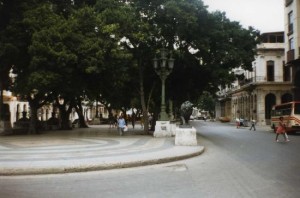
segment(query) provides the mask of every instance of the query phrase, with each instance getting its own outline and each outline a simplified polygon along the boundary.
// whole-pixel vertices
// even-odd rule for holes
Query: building
[[[3,102],[5,106],[6,104],[8,108],[5,113],[9,115],[10,126],[13,126],[15,122],[23,117],[23,112],[28,112],[29,110],[29,106],[28,102],[18,100],[17,97],[13,96],[12,93],[12,92],[4,90],[3,93]]]
[[[9,91],[4,90],[3,95],[3,102],[7,107],[6,114],[10,115],[9,116],[9,122],[10,120],[9,126],[14,127],[17,121],[23,118],[24,119],[29,119],[30,115],[30,107],[28,102],[20,100]],[[102,118],[108,119],[108,111],[104,106],[104,105],[98,102],[98,106],[94,101],[94,103],[87,105],[89,104],[83,102],[83,111],[84,117],[86,121],[96,120],[96,114]],[[48,120],[53,117],[57,119],[60,115],[58,108],[54,107],[51,103],[50,105],[45,105],[38,110],[38,120],[44,122]],[[78,116],[75,110],[73,109],[71,113],[69,118],[71,122],[72,122],[79,117]],[[97,111],[98,108],[98,113]]]
[[[261,37],[262,43],[257,46],[257,55],[252,65],[254,71],[246,71],[240,68],[238,68],[232,71],[239,77],[232,85],[228,86],[224,89],[222,89],[217,93],[219,97],[219,104],[216,105],[216,116],[228,118],[233,121],[237,118],[242,118],[248,120],[255,119],[259,125],[270,125],[271,109],[273,105],[293,100],[291,67],[285,67],[285,53],[284,32],[271,32],[262,34]]]
[[[285,0],[285,7],[284,11],[285,17],[285,37],[286,43],[285,41],[286,59],[286,66],[291,68],[293,88],[292,88],[294,100],[300,101],[300,0]]]

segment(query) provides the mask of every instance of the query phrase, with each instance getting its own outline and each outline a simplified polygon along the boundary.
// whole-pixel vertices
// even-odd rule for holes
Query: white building
[[[3,91],[4,100],[4,104],[7,105],[7,109],[9,114],[10,126],[14,127],[15,122],[26,116],[26,118],[29,118],[30,114],[30,107],[28,102],[26,101],[19,100],[16,96],[13,96],[11,92],[7,91]],[[107,109],[101,104],[99,102],[97,106],[95,102],[91,105],[87,105],[83,104],[83,107],[84,117],[86,121],[92,121],[95,119],[97,113],[99,114],[97,115],[102,117],[100,118],[108,118],[108,113]],[[53,116],[57,118],[60,116],[58,108],[53,108],[53,105],[49,104],[51,105],[46,105],[39,109],[38,112],[38,120],[42,121],[46,121],[48,120]],[[78,118],[78,116],[74,109],[71,113],[69,118],[71,122]],[[96,108],[98,108],[98,112],[97,111]],[[96,122],[99,123],[101,122]]]
[[[292,92],[291,71],[290,67],[285,67],[284,38],[284,32],[272,32],[268,33],[261,34],[262,43],[257,46],[258,53],[252,66],[254,71],[246,71],[239,68],[232,71],[238,75],[244,75],[244,78],[236,81],[230,86],[225,89],[223,89],[218,92],[219,100],[219,104],[217,104],[216,115],[228,118],[233,121],[236,118],[241,118],[249,120],[251,119],[255,119],[259,125],[266,125],[270,124],[271,111],[271,107],[276,104],[293,100]]]

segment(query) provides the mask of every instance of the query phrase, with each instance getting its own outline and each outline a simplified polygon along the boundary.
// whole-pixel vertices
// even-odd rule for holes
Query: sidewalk
[[[175,146],[175,137],[161,138],[155,138],[150,135],[142,135],[143,132],[139,124],[135,129],[129,128],[128,132],[123,136],[119,136],[116,128],[111,128],[107,125],[95,125],[85,129],[74,129],[70,131],[47,131],[42,134],[38,135],[0,136],[0,175],[20,175],[43,174],[51,174],[88,171],[114,169],[150,165],[180,160],[200,155],[204,150],[204,146]]]

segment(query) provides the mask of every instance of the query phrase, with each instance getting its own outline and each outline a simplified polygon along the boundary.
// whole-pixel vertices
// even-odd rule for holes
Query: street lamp
[[[167,50],[163,48],[163,49],[160,50],[160,59],[157,59],[156,56],[153,60],[155,72],[158,74],[162,82],[161,104],[160,121],[167,121],[169,120],[168,115],[166,112],[165,95],[165,82],[168,76],[172,71],[174,64],[174,58],[173,60],[171,53],[169,59],[167,56]]]

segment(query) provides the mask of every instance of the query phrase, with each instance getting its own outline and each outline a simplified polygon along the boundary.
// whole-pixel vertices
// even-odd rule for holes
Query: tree
[[[11,84],[9,74],[14,66],[22,62],[17,60],[20,59],[16,59],[16,55],[20,55],[20,43],[15,42],[15,38],[19,38],[21,34],[17,34],[20,29],[18,26],[21,19],[21,12],[19,3],[16,1],[1,0],[0,3],[0,47],[1,45],[0,52],[0,96],[1,94],[0,101],[0,120],[4,119],[3,118],[3,90],[11,89]],[[12,37],[13,34],[16,37]]]
[[[43,101],[45,96],[52,95],[52,102],[58,98],[64,98],[64,104],[56,103],[61,110],[62,118],[62,127],[65,129],[69,128],[67,115],[72,105],[81,104],[80,96],[87,87],[88,81],[91,73],[99,73],[103,65],[101,60],[103,54],[99,48],[99,39],[96,35],[95,28],[98,23],[97,18],[92,8],[84,7],[75,12],[66,18],[55,13],[52,4],[46,3],[38,5],[35,9],[31,9],[25,14],[24,23],[32,35],[32,39],[29,48],[30,63],[24,72],[20,72],[18,76],[18,85],[17,90],[24,95],[28,95],[33,90],[37,90],[41,98],[34,97],[36,101]],[[34,110],[41,106],[36,103],[29,103],[38,106],[30,108]],[[83,22],[86,20],[90,23]],[[37,112],[30,111],[34,114]],[[32,115],[32,119],[36,117]],[[67,105],[69,109],[66,109]],[[34,124],[33,120],[31,123]]]
[[[197,104],[196,104],[198,109],[204,110],[209,112],[209,115],[214,116],[215,106],[215,99],[212,94],[206,91],[198,98]]]
[[[112,86],[117,89],[122,97],[109,97],[108,101],[112,101],[112,104],[119,108],[125,107],[125,109],[130,108],[130,102],[133,97],[135,97],[136,93],[140,94],[140,98],[144,116],[146,122],[148,121],[148,110],[146,106],[143,83],[144,83],[145,70],[143,64],[148,64],[151,57],[145,55],[151,53],[149,46],[145,43],[150,35],[146,32],[150,32],[149,26],[141,21],[140,22],[141,17],[138,13],[139,11],[134,9],[132,2],[126,1],[104,1],[105,3],[98,4],[97,9],[102,15],[106,24],[111,26],[118,27],[118,31],[115,33],[115,37],[124,51],[131,54],[130,61],[128,64],[120,64],[118,69],[117,67],[115,71],[119,75],[119,79],[107,86]],[[112,95],[110,90],[109,94],[103,93],[104,98],[106,96]],[[145,123],[145,130],[148,131],[148,124]],[[152,76],[150,71],[149,75],[147,76]],[[108,73],[112,76],[114,74]]]
[[[237,22],[231,22],[224,13],[219,12],[209,13],[201,0],[185,0],[177,1],[173,0],[155,1],[140,0],[138,1],[126,1],[132,10],[130,16],[125,15],[130,24],[125,23],[128,31],[124,34],[127,39],[124,43],[131,52],[137,63],[139,71],[141,101],[143,110],[146,114],[148,110],[145,101],[147,93],[149,94],[155,78],[153,75],[152,62],[156,49],[163,47],[174,51],[175,60],[175,65],[174,70],[167,81],[167,97],[173,99],[175,106],[180,106],[181,103],[186,100],[196,101],[203,91],[215,92],[220,84],[223,85],[230,82],[235,78],[228,72],[233,68],[242,66],[244,68],[251,69],[251,63],[254,59],[255,51],[259,32],[250,27],[249,29],[245,29]],[[158,93],[154,98],[160,98]]]
[[[41,104],[47,100],[56,100],[63,97],[65,103],[58,107],[67,114],[72,104],[80,112],[81,100],[85,94],[90,100],[94,100],[101,96],[103,101],[112,108],[125,110],[131,107],[131,100],[139,95],[145,122],[145,131],[148,131],[148,111],[157,112],[160,103],[160,81],[153,68],[152,59],[162,46],[172,52],[175,59],[174,69],[167,81],[167,99],[171,99],[177,107],[184,101],[189,100],[194,103],[205,90],[214,93],[220,85],[228,84],[234,77],[228,72],[235,67],[251,68],[251,63],[254,58],[258,32],[252,28],[246,29],[242,28],[238,22],[231,22],[224,13],[218,12],[209,13],[201,0],[164,0],[160,1],[140,0],[107,0],[91,1],[87,0],[63,1],[50,1],[28,0],[20,4],[13,4],[22,8],[13,23],[9,23],[14,30],[12,35],[17,39],[12,46],[18,46],[6,49],[17,49],[23,53],[18,53],[21,61],[15,64],[18,75],[16,87],[19,94],[31,96],[32,91],[39,94],[33,97]],[[114,94],[113,90],[119,94]]]
[[[162,16],[156,20],[163,23],[162,28],[166,35],[165,37],[170,44],[177,46],[176,60],[174,70],[169,79],[169,89],[171,93],[170,97],[176,101],[178,106],[185,100],[195,101],[201,94],[205,90],[213,93],[217,90],[219,85],[225,85],[235,79],[229,72],[232,68],[241,67],[251,70],[252,63],[256,51],[257,37],[259,32],[250,27],[249,29],[245,29],[237,22],[232,22],[226,17],[225,13],[216,12],[210,13],[206,10],[201,1],[169,1],[165,4]],[[167,19],[172,19],[169,23]]]
[[[114,74],[115,70],[110,67],[119,67],[127,59],[127,55],[123,51],[117,43],[113,36],[116,28],[112,25],[107,25],[102,21],[102,17],[95,12],[94,9],[88,6],[84,6],[75,10],[71,10],[67,17],[56,12],[56,7],[51,4],[45,3],[39,5],[34,9],[29,10],[26,14],[25,23],[32,33],[32,39],[29,47],[30,63],[25,72],[21,73],[18,77],[19,84],[18,89],[20,93],[27,94],[33,89],[48,96],[51,92],[53,102],[60,110],[62,121],[62,129],[68,129],[68,115],[73,107],[77,110],[79,117],[81,127],[86,127],[84,120],[81,104],[83,95],[88,95],[89,98],[105,91],[112,92],[106,88],[106,81],[113,80],[118,83],[118,79],[126,80],[127,71],[121,72],[121,75],[117,74],[116,78],[108,78],[104,82],[106,74]],[[58,98],[63,98],[63,103],[58,102]],[[129,105],[130,96],[127,102]],[[40,97],[40,101],[45,100]],[[38,103],[29,103],[33,105]],[[119,91],[123,92],[124,88]],[[38,95],[43,97],[43,94]],[[37,109],[37,107],[31,109]]]

